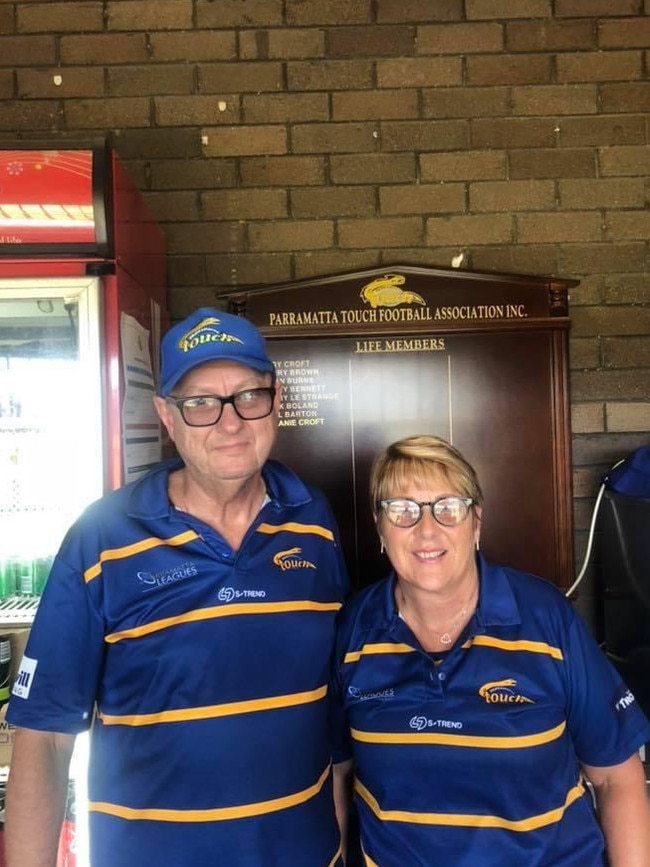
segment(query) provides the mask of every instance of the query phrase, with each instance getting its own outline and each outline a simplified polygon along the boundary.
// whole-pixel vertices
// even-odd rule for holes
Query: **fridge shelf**
[[[40,600],[40,597],[12,596],[0,600],[0,626],[9,624],[14,625],[26,625],[32,623]]]

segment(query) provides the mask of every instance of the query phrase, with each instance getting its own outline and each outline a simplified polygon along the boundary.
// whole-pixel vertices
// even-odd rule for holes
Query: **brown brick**
[[[463,152],[421,154],[420,159],[420,175],[422,180],[429,181],[438,181],[488,179],[504,179],[506,175],[506,159],[504,153],[495,151],[467,151]]]
[[[474,269],[504,273],[535,274],[559,274],[559,269],[556,245],[518,245],[511,242],[504,246],[496,245],[476,247],[472,248],[472,261]]]
[[[326,153],[370,151],[374,149],[373,125],[361,123],[316,123],[312,124],[298,124],[293,127],[291,133],[292,145],[291,149],[293,153]]]
[[[575,50],[587,50],[596,47],[596,30],[592,21],[573,21],[539,20],[537,21],[515,21],[506,23],[506,46],[508,51],[517,52],[525,51],[529,52],[540,51],[549,52]]]
[[[504,243],[510,242],[513,238],[513,218],[508,215],[490,215],[453,216],[429,218],[426,222],[426,243],[435,246],[443,245],[470,246],[483,244]]]
[[[170,255],[178,254],[231,252],[243,248],[245,223],[241,222],[213,222],[199,221],[197,222],[171,223],[166,226],[165,234]]]
[[[158,62],[181,61],[187,62],[198,61],[209,61],[230,60],[237,56],[236,35],[234,31],[205,30],[207,31],[157,32],[151,33],[149,37],[152,59]]]
[[[544,149],[535,149],[517,150],[510,152],[508,159],[510,168],[509,175],[512,179],[535,178],[596,177],[596,153],[593,149],[583,148],[569,149],[546,148]]]
[[[450,87],[437,89],[426,89],[422,91],[423,102],[422,109],[422,117],[429,118],[466,117],[471,118],[486,116],[491,117],[510,114],[510,92],[508,88],[489,87],[491,88]]]
[[[326,31],[321,29],[295,28],[284,27],[267,31],[268,39],[267,57],[272,58],[285,59],[316,58],[325,56],[325,47]],[[245,34],[240,32],[240,39]]]
[[[231,63],[203,64],[199,67],[199,89],[206,93],[229,93],[275,91],[282,89],[283,85],[282,65],[277,62],[240,62]]]
[[[604,21],[599,23],[598,32],[598,44],[600,49],[616,49],[647,48],[650,43],[650,21],[646,18],[628,19]]]
[[[340,220],[338,225],[339,237],[339,245],[344,248],[364,248],[371,244],[376,247],[386,247],[397,248],[412,245],[421,245],[424,239],[423,222],[420,217],[399,217],[395,218],[347,220]]]
[[[14,6],[5,5],[0,7],[0,34],[7,36],[16,33],[16,26],[14,10]]]
[[[403,183],[416,180],[416,166],[414,154],[388,154],[376,153],[359,155],[342,155],[330,157],[330,170],[332,183],[341,184]]]
[[[581,403],[572,407],[571,412],[571,428],[573,433],[592,433],[603,432],[605,428],[604,421],[604,405],[600,402],[593,403]]]
[[[537,54],[527,55],[471,56],[466,59],[467,84],[472,85],[492,85],[543,84],[550,83],[552,79],[552,65],[550,56]]]
[[[196,26],[200,29],[244,28],[251,27],[278,26],[283,24],[282,0],[195,0],[196,10]]]
[[[517,238],[520,243],[554,243],[599,241],[602,237],[601,216],[597,213],[587,211],[556,214],[549,213],[529,214],[522,213],[517,215]]]
[[[234,159],[172,159],[170,160],[158,160],[151,163],[150,173],[152,189],[189,189],[204,190],[214,188],[231,187],[237,185],[237,167]]]
[[[466,0],[465,4],[467,19],[491,19],[495,18],[500,20],[504,18],[546,18],[552,15],[551,0],[520,0],[515,4],[508,4],[507,13],[501,0]]]
[[[66,102],[65,109],[66,124],[68,128],[91,129],[109,129],[124,127],[141,127],[150,125],[150,101],[146,98],[137,98],[130,97],[115,99],[88,99]]]
[[[650,145],[610,147],[599,149],[598,156],[601,176],[617,176],[632,175],[647,176],[650,165]]]
[[[573,491],[574,497],[584,497],[588,496],[592,497],[596,495],[599,489],[601,481],[602,470],[594,468],[579,468],[573,474]],[[581,404],[577,406],[594,407],[600,407],[601,423],[601,427],[584,431],[586,433],[598,433],[604,431],[604,421],[602,405],[598,404]],[[573,433],[582,433],[583,431],[578,431],[574,429]],[[596,418],[594,418],[594,425],[597,424]]]
[[[595,114],[598,110],[598,93],[596,85],[567,85],[560,87],[556,85],[512,87],[512,110],[514,115],[540,115]]]
[[[328,60],[324,61],[287,62],[287,78],[289,90],[344,90],[369,88],[373,86],[372,72],[373,64],[368,61],[344,60]]]
[[[467,147],[469,143],[469,127],[467,121],[455,120],[445,121],[404,121],[384,122],[381,126],[381,146],[384,151],[416,151],[425,150],[438,151],[453,150]]]
[[[559,181],[559,189],[560,201],[563,208],[641,207],[644,203],[645,196],[643,178],[613,178],[599,179],[563,179]]]
[[[416,42],[416,27],[405,25],[396,25],[388,26],[374,25],[365,27],[333,28],[327,31],[327,55],[332,57],[395,56],[407,56],[414,53]]]
[[[214,306],[217,291],[217,287],[211,286],[193,286],[180,291],[174,286],[170,288],[168,296],[169,300],[169,310],[171,323],[178,322],[187,316],[199,307],[206,306]]]
[[[23,98],[46,98],[57,99],[85,97],[100,97],[104,95],[104,71],[100,68],[95,69],[67,67],[65,68],[55,67],[48,69],[18,69],[17,74],[17,94]],[[61,82],[60,86],[55,83],[60,76]]]
[[[206,283],[204,256],[196,255],[198,256],[168,256],[166,261],[167,267],[167,274],[170,285],[175,287],[199,285]]]
[[[292,277],[291,266],[291,257],[289,253],[274,254],[270,253],[259,254],[241,253],[236,253],[231,255],[215,255],[206,257],[206,269],[208,282],[212,284],[218,284],[234,289],[240,286],[267,284],[289,281]]]
[[[600,343],[598,338],[571,338],[570,345],[570,367],[573,369],[593,369],[600,366]]]
[[[568,244],[561,246],[560,265],[563,273],[574,274],[606,273],[619,272],[619,273],[641,271],[645,266],[645,246],[640,243],[622,243],[618,244],[602,244],[574,245]]]
[[[326,220],[289,220],[287,221],[276,221],[251,223],[248,230],[250,250],[255,251],[292,251],[304,249],[327,249],[333,246],[334,234],[333,222]]]
[[[469,187],[469,211],[474,212],[488,212],[534,210],[553,210],[555,206],[555,184],[549,180],[509,180],[505,181],[483,181],[471,183]]]
[[[559,54],[556,59],[556,73],[558,82],[562,83],[583,82],[628,81],[642,78],[642,53],[638,51],[611,51],[609,52],[599,52],[567,54]]]
[[[239,104],[236,97],[228,96],[214,96],[192,95],[191,100],[184,96],[169,95],[171,96],[158,96],[154,98],[156,122],[161,126],[206,126],[212,124],[231,124],[239,119]]]
[[[463,0],[437,0],[433,2],[429,0],[377,0],[377,20],[384,23],[452,21],[461,21],[464,16]]]
[[[159,192],[147,194],[147,202],[158,221],[165,223],[187,221],[198,221],[201,216],[199,209],[199,196],[197,192],[174,192]]]
[[[39,65],[52,65],[56,60],[56,51],[55,40],[49,36],[0,36],[0,65],[4,67],[33,67]]]
[[[503,50],[503,28],[501,24],[492,23],[480,24],[464,24],[426,25],[418,26],[417,37],[417,54],[461,54],[498,52]]]
[[[559,142],[563,147],[572,146],[580,147],[631,144],[645,144],[645,118],[640,114],[626,117],[616,116],[600,116],[584,118],[563,118],[559,123]]]
[[[607,431],[635,431],[647,433],[650,428],[650,404],[644,401],[635,403],[627,402],[618,403],[610,402],[606,404]]]
[[[60,114],[57,102],[52,100],[40,101],[11,101],[4,105],[0,114],[0,130],[9,130],[13,133],[17,131],[24,131],[46,130],[50,133],[60,128]]]
[[[285,156],[277,157],[265,156],[263,157],[243,157],[240,162],[240,168],[242,184],[246,186],[308,186],[325,184],[325,158],[318,156]]]
[[[122,63],[140,63],[148,60],[148,55],[145,35],[140,33],[130,34],[92,34],[80,36],[74,35],[61,37],[60,43],[61,61],[66,64],[108,65],[112,66]]]
[[[624,112],[629,113],[642,112],[646,113],[650,111],[650,82],[633,82],[624,84],[604,84],[600,86],[601,102],[601,111],[606,112]]]
[[[609,337],[604,339],[604,363],[606,367],[611,368],[618,367],[622,368],[633,367],[650,367],[650,341],[647,334],[641,336],[621,337]],[[636,315],[637,308],[632,307],[628,309],[630,317]]]
[[[244,190],[238,189],[206,191],[201,197],[203,217],[208,220],[249,220],[283,218],[288,215],[287,194],[285,190],[275,189]]]
[[[460,57],[428,57],[424,58],[406,58],[379,60],[376,65],[377,69],[377,83],[380,88],[406,88],[461,85],[462,81],[462,61]]]
[[[555,15],[559,18],[565,17],[572,18],[585,17],[589,18],[604,17],[608,16],[613,17],[638,14],[641,10],[641,0],[556,0],[555,7]]]
[[[14,84],[13,73],[8,70],[0,70],[0,100],[11,100],[14,96]]]
[[[137,96],[167,94],[189,94],[193,92],[194,86],[194,75],[191,67],[165,64],[148,66],[113,67],[107,70],[108,86],[108,93],[112,96]]]
[[[579,285],[572,287],[569,293],[569,299],[570,307],[584,305],[598,305],[604,303],[603,276],[598,274],[590,274],[581,277]]]
[[[118,0],[118,2],[107,2],[107,25],[109,30],[133,31],[144,30],[167,30],[192,28],[192,0]]]
[[[380,262],[380,256],[377,250],[366,251],[333,250],[329,251],[310,251],[298,254],[295,258],[295,277],[300,280],[318,276],[325,276],[369,268],[378,266]]]
[[[418,184],[396,185],[381,187],[379,191],[380,201],[380,214],[385,215],[462,213],[466,211],[465,192],[465,184],[460,184],[437,183],[435,184]]]
[[[647,375],[647,370],[640,370],[584,371],[574,371],[571,375],[571,393],[573,402],[584,400],[618,400],[623,395],[630,400],[641,400],[650,398],[650,379]]]
[[[333,187],[293,189],[291,193],[291,215],[297,218],[352,217],[359,216],[372,216],[375,212],[375,196],[373,188],[356,186],[352,187],[340,187]]]
[[[16,4],[17,31],[21,33],[52,33],[101,31],[104,27],[103,6],[101,2],[54,2],[50,3],[38,3]]]
[[[328,96],[323,93],[289,94],[276,94],[250,95],[244,97],[243,102],[244,120],[249,123],[285,122],[290,123],[323,120],[327,120],[329,116],[329,103]]]
[[[174,159],[187,160],[201,155],[201,147],[200,134],[197,130],[177,129],[171,128],[164,131],[164,136],[159,129],[119,130],[113,130],[113,136],[119,154],[126,160],[146,157],[156,159],[170,158]]]
[[[504,274],[555,274],[559,273],[557,258],[557,246],[553,244],[515,244],[509,243],[504,246],[497,245],[481,247],[472,247],[472,259],[473,267],[480,271],[494,271]]]
[[[386,118],[418,118],[418,95],[416,90],[406,91],[402,90],[388,91],[374,91],[354,91],[343,93],[334,93],[332,97],[332,116],[335,121],[348,120],[380,120]]]
[[[328,0],[327,4],[319,0],[285,0],[286,10],[286,23],[292,26],[305,26],[327,24],[339,26],[372,22],[372,5],[371,0]]]
[[[495,119],[479,118],[471,123],[471,146],[478,149],[485,149],[540,148],[554,146],[556,142],[555,121],[550,118],[511,118]]]
[[[608,240],[647,239],[650,235],[650,211],[624,211],[618,212],[612,211],[607,213],[606,218],[606,236]],[[647,300],[650,302],[650,295]]]
[[[638,304],[647,303],[650,296],[650,272],[640,274],[610,275],[605,279],[605,300],[611,304]],[[650,341],[647,350],[650,354]]]
[[[207,141],[203,146],[203,155],[211,157],[236,156],[264,154],[283,154],[287,152],[286,130],[284,126],[278,125],[266,126],[242,126],[214,127],[203,130],[203,134],[207,137]]]

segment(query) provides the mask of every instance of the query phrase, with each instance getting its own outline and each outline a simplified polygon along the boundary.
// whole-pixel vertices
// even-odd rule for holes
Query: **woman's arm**
[[[637,753],[620,764],[608,767],[583,766],[584,772],[594,788],[599,819],[605,838],[610,867],[650,867],[650,811],[644,769]]]

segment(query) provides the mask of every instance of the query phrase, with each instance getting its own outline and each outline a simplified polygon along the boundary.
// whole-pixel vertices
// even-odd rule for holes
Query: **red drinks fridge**
[[[166,302],[164,248],[161,232],[115,153],[104,140],[90,143],[0,143],[0,633],[30,626],[48,571],[48,566],[67,528],[85,506],[106,492],[138,477],[161,457],[161,432],[151,401],[156,385],[159,338],[166,325]],[[83,808],[85,781],[84,739],[80,739],[74,762],[77,828],[76,867],[85,867]]]

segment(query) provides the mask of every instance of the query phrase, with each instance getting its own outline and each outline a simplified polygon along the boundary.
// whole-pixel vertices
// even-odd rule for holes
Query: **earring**
[[[480,546],[479,539],[477,536],[475,543],[475,547],[477,552],[480,550]]]
[[[382,539],[380,539],[380,553],[383,554],[385,550],[384,543]]]

